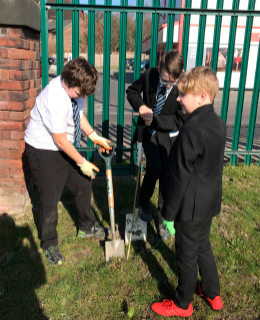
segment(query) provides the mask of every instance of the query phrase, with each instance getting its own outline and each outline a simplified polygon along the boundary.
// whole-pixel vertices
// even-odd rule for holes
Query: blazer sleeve
[[[175,221],[181,208],[183,200],[193,172],[194,165],[198,156],[203,152],[202,143],[203,139],[202,134],[197,128],[185,125],[182,129],[170,153],[165,170],[162,193],[164,202],[162,210],[162,215],[166,221]]]
[[[141,95],[141,94],[143,91],[143,86],[144,78],[143,73],[140,78],[137,80],[131,85],[130,85],[126,91],[127,99],[134,110],[135,112],[139,112],[139,108],[143,105],[145,105],[145,103],[142,98]]]

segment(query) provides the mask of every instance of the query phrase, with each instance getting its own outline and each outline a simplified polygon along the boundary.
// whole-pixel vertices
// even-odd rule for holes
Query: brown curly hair
[[[96,84],[98,79],[98,73],[95,67],[83,57],[79,57],[72,60],[65,65],[61,73],[61,78],[66,84],[70,88],[76,87],[80,88],[81,93],[87,96],[91,96],[95,91]]]

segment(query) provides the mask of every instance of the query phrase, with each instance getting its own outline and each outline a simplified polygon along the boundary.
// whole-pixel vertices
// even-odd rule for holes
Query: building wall
[[[25,130],[29,122],[30,112],[35,103],[36,97],[41,92],[40,65],[40,33],[27,27],[0,26],[0,213],[18,213],[23,212],[28,195],[25,182],[28,171],[28,165],[24,153],[25,146],[24,137]]]

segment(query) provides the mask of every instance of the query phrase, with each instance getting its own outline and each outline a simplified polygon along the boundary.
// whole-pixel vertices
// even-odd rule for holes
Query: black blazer
[[[226,139],[226,127],[224,122],[214,111],[213,104],[200,107],[190,114],[187,121],[183,126],[170,153],[165,170],[162,193],[164,202],[162,213],[165,220],[169,221],[173,221],[177,220],[182,221],[201,221],[212,218],[220,212],[222,195],[222,178],[224,155],[224,151]]]
[[[144,72],[138,80],[137,80],[126,90],[127,98],[134,111],[139,112],[140,106],[145,104],[149,108],[153,109],[156,101],[156,96],[157,88],[159,81],[159,71],[155,68],[149,68]],[[172,89],[162,109],[160,114],[153,117],[153,121],[150,127],[156,129],[160,141],[166,133],[169,137],[169,132],[174,131],[179,131],[182,125],[186,119],[186,115],[182,114],[182,109],[179,103],[176,99],[178,96],[178,90],[176,86],[172,88]],[[139,116],[138,120],[138,124],[144,124],[144,122]],[[144,95],[141,98],[141,92]],[[147,132],[147,129],[144,131]]]

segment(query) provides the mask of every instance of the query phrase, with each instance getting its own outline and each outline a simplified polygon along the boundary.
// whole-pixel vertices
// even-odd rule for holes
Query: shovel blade
[[[111,258],[118,257],[125,257],[125,252],[124,241],[122,240],[114,240],[110,241],[106,241],[105,244],[105,259],[107,263]]]

